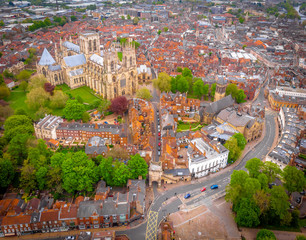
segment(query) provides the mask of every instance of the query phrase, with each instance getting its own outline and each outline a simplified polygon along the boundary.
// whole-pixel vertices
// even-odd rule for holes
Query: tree
[[[117,161],[115,163],[115,169],[113,175],[113,184],[116,186],[122,186],[126,185],[128,179],[130,175],[128,167],[124,163]]]
[[[41,190],[43,190],[45,187],[47,179],[46,181],[46,179],[48,171],[49,170],[45,167],[40,167],[36,173],[35,176],[36,174],[36,180],[38,184],[38,188]]]
[[[44,84],[44,90],[50,94],[52,96],[54,92],[55,86],[54,87],[51,83],[47,82]]]
[[[306,183],[303,172],[297,169],[296,167],[287,165],[289,166],[287,166],[285,167],[282,173],[283,178],[284,182],[284,186],[288,191],[290,197],[293,192],[299,192],[303,190],[303,189],[306,185]]]
[[[90,105],[91,109],[95,109],[98,108],[101,103],[101,100],[99,99],[95,99]]]
[[[43,88],[45,83],[47,82],[46,78],[42,75],[34,75],[36,76],[32,76],[29,81],[28,90],[30,91],[35,88],[39,88],[39,87]]]
[[[45,115],[47,115],[51,114],[51,110],[49,108],[45,107],[40,107],[35,113],[34,117],[33,118],[34,121],[39,121],[37,120],[41,119],[45,117]]]
[[[77,17],[73,15],[69,18],[71,18],[71,21],[77,21]]]
[[[263,190],[258,190],[253,196],[253,198],[256,204],[259,208],[260,212],[260,215],[265,213],[266,212],[267,212],[270,207],[270,197],[268,193],[267,193]]]
[[[112,112],[119,114],[121,114],[121,115],[126,111],[128,106],[128,102],[125,96],[120,96],[116,98],[111,101],[111,105],[110,107]]]
[[[281,171],[277,164],[274,163],[269,161],[266,161],[263,166],[262,174],[263,172],[268,178],[268,184],[273,182],[275,180],[276,176],[278,176],[281,172]]]
[[[239,204],[237,214],[235,220],[239,226],[251,227],[255,227],[259,225],[260,221],[259,220],[259,214],[260,212],[258,207],[251,199],[247,198],[243,198]]]
[[[129,14],[127,16],[128,21],[129,20],[131,20],[131,18]]]
[[[136,16],[133,20],[133,24],[136,25],[138,25],[139,21],[139,18],[137,17]]]
[[[248,169],[250,177],[254,178],[258,178],[257,177],[260,173],[261,167],[262,169],[263,164],[261,160],[257,158],[253,158],[249,160],[248,160],[245,166],[246,169]]]
[[[167,32],[169,30],[168,27],[164,27],[164,32]]]
[[[8,152],[12,158],[13,159],[16,161],[17,165],[22,165],[23,161],[27,158],[28,155],[27,142],[30,137],[28,134],[16,134],[12,139],[9,144],[8,148]]]
[[[131,158],[128,162],[128,166],[130,174],[129,178],[134,179],[138,179],[139,175],[140,177],[141,175],[142,179],[145,179],[147,174],[148,174],[148,166],[145,160],[138,154],[131,156]]]
[[[9,185],[12,181],[14,177],[15,172],[14,169],[12,162],[8,159],[0,159],[0,186],[1,188],[5,188],[9,186]]]
[[[245,102],[246,95],[244,94],[244,90],[240,89],[239,89],[235,98],[235,99],[238,104],[244,102]]]
[[[122,18],[120,19],[125,20],[125,17],[123,16],[120,17]]]
[[[4,136],[8,141],[18,134],[27,134],[32,135],[34,132],[34,130],[32,122],[30,118],[26,116],[22,115],[13,115],[6,119],[4,126],[5,131],[4,132]]]
[[[5,84],[4,79],[2,74],[0,74],[0,85],[4,85]],[[0,51],[0,55],[1,57],[1,53]]]
[[[193,93],[199,98],[201,98],[204,93],[204,85],[203,81],[199,79],[199,80],[196,81],[193,85]]]
[[[48,18],[47,17],[44,21],[45,25],[47,26],[51,26],[52,24],[51,20]]]
[[[229,140],[228,139],[224,145],[229,151],[229,153],[228,158],[230,162],[234,162],[240,157],[241,151],[238,145],[237,139],[233,137],[232,136]]]
[[[244,184],[244,188],[245,190],[243,194],[245,196],[248,198],[252,198],[255,193],[261,189],[261,185],[259,181],[255,178],[247,178]]]
[[[12,108],[8,105],[6,106],[1,106],[0,104],[0,117],[4,119],[5,119],[14,114],[14,112]]]
[[[270,200],[271,208],[276,215],[282,220],[284,220],[287,214],[287,211],[289,207],[289,198],[285,191],[284,187],[282,186],[275,186],[270,190],[271,198],[270,196],[271,202]]]
[[[47,103],[50,97],[50,95],[46,92],[45,92],[43,88],[40,87],[32,89],[27,95],[27,99],[26,102],[28,106],[31,110],[36,110],[42,107],[46,106]]]
[[[93,161],[89,159],[85,152],[78,152],[72,153],[67,154],[62,164],[62,169],[63,187],[67,192],[72,193],[76,191],[88,191],[86,192],[92,191],[93,185],[98,179],[98,172],[96,171],[96,167]]]
[[[97,157],[97,160],[100,161],[99,167],[99,176],[105,181],[107,185],[113,185],[113,177],[114,169],[112,164],[113,160],[111,157],[105,158],[104,159],[101,155]]]
[[[22,81],[19,86],[21,90],[23,90],[25,92],[28,86],[28,83],[26,81]]]
[[[216,83],[213,83],[211,86],[210,96],[211,95],[213,97],[214,97],[216,89]]]
[[[30,72],[27,70],[22,70],[16,77],[18,80],[23,81],[27,81],[29,80],[31,76],[31,72]]]
[[[8,71],[8,69],[5,69],[3,72],[4,77],[7,78],[14,79],[14,74]]]
[[[257,178],[261,185],[261,189],[266,190],[267,190],[268,186],[268,178],[264,173],[260,173],[257,177]]]
[[[185,67],[182,72],[182,76],[187,77],[191,77],[192,78],[193,77],[192,73],[190,69]]]
[[[129,155],[125,149],[121,147],[119,146],[121,145],[116,145],[109,151],[108,152],[106,156],[109,158],[109,157],[115,160],[120,160],[124,161],[128,159],[129,159]]]
[[[176,71],[179,72],[181,72],[182,74],[183,69],[181,67],[177,67]]]
[[[32,189],[36,189],[36,171],[34,166],[28,163],[27,159],[24,163],[23,167],[21,169],[20,186],[25,192],[29,193]]]
[[[239,19],[239,21],[242,25],[244,23],[245,19],[244,18],[240,16]]]
[[[177,90],[182,93],[187,92],[189,88],[189,84],[186,78],[181,75],[178,75],[177,78]]]
[[[232,83],[230,83],[226,88],[226,96],[231,94],[233,98],[236,98],[238,91],[238,89],[236,85]]]
[[[209,91],[209,84],[205,84],[203,87],[203,95],[207,96]]]
[[[0,26],[3,27],[5,25],[2,19],[0,22]]]
[[[140,98],[144,99],[148,101],[152,99],[152,96],[149,89],[145,88],[143,88],[139,89],[136,93],[136,95],[139,99]]]
[[[4,85],[0,86],[0,99],[3,99],[8,97],[9,95],[10,97],[10,91],[8,87]]]
[[[82,121],[85,123],[89,122],[89,121],[91,118],[88,112],[85,111],[82,116]]]
[[[258,231],[256,238],[256,240],[276,240],[276,238],[273,232],[266,229],[262,229]]]
[[[77,100],[68,100],[65,107],[63,111],[66,119],[70,121],[71,120],[78,120],[82,118],[83,114],[85,111],[85,107],[82,103],[81,105]]]
[[[247,142],[245,138],[242,133],[236,133],[232,136],[237,139],[238,147],[242,150],[244,150],[245,146],[247,143]]]
[[[54,94],[50,98],[50,102],[49,106],[53,109],[60,109],[65,107],[66,103],[67,102],[69,97],[63,91],[59,90],[55,90]]]
[[[159,89],[162,92],[169,92],[171,89],[171,78],[167,73],[163,72],[162,72],[158,74],[158,78],[153,80],[153,85],[154,87]]]
[[[306,240],[306,237],[303,235],[297,235],[295,239],[296,240]],[[304,22],[306,21],[305,19]],[[306,24],[305,23],[305,25],[306,25]]]
[[[83,98],[81,96],[77,95],[76,98],[76,99],[79,103],[83,104],[84,102]]]
[[[159,31],[158,29],[157,34],[160,35],[162,31],[160,29]]]
[[[109,108],[111,104],[112,103],[108,100],[107,99],[103,99],[100,104],[98,108],[98,110],[103,117],[105,113]]]

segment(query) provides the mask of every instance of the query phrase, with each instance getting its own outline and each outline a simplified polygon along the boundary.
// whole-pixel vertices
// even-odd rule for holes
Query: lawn
[[[189,130],[190,128],[190,124],[188,123],[178,123],[177,126],[177,130],[178,132],[183,131]],[[200,129],[204,126],[200,125],[200,123],[198,122],[194,123],[191,123],[191,127],[192,131],[195,131]]]
[[[76,98],[78,96],[83,97],[81,98],[85,101],[83,102],[90,104],[96,100],[100,98],[96,97],[94,91],[89,88],[90,87],[85,86],[78,88],[74,89],[70,89],[66,84],[63,84],[61,85],[56,86],[56,89],[60,89],[64,92],[66,93],[70,93],[72,96],[72,97]]]

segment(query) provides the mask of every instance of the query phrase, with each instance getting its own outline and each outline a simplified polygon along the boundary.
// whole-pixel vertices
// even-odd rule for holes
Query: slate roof
[[[49,65],[48,69],[51,71],[56,71],[61,70],[61,66],[60,65],[56,65],[52,66],[54,65]]]
[[[51,65],[57,62],[53,59],[53,58],[49,52],[45,47],[44,50],[40,60],[38,64],[39,65],[44,66],[49,65]]]
[[[190,174],[190,172],[188,168],[184,169],[165,169],[164,172],[166,174],[170,174],[174,176],[189,176]]]
[[[100,56],[96,54],[93,54],[89,59],[94,62],[102,66],[103,66],[104,61],[103,57]]]
[[[71,77],[74,76],[82,75],[84,71],[83,72],[83,68],[78,69],[74,70],[73,70],[69,72],[69,74]]]
[[[65,62],[65,64],[69,67],[73,67],[82,65],[86,64],[86,59],[84,54],[77,54],[79,55],[74,55],[65,57],[63,58]]]
[[[78,218],[87,218],[92,216],[95,211],[99,216],[103,215],[101,214],[102,210],[102,205],[104,209],[104,205],[102,200],[99,200],[95,201],[84,201],[80,202],[77,215]]]
[[[87,143],[85,149],[85,153],[88,154],[96,154],[101,155],[102,153],[106,153],[108,149],[107,148],[105,144],[105,140],[98,136],[93,136],[95,137],[90,138]]]
[[[214,102],[210,104],[205,108],[205,112],[216,114],[221,111],[221,110],[234,105],[234,100],[231,95],[229,95],[223,98],[218,101]]]
[[[80,53],[80,47],[77,45],[68,41],[65,41],[63,44],[63,46],[70,50],[74,51],[75,52]]]

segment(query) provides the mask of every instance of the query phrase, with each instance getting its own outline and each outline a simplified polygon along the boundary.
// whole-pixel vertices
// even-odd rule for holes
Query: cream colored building
[[[63,122],[63,119],[60,117],[49,115],[47,115],[37,123],[34,124],[34,128],[36,137],[40,139],[55,139],[57,138],[56,133],[56,128],[59,124],[59,123]]]
[[[60,47],[55,46],[55,60],[45,48],[40,60],[37,65],[37,69],[38,73],[43,74],[52,85],[57,85],[65,83],[71,88],[77,88],[84,85],[88,86],[97,93],[110,100],[118,96],[125,95],[132,95],[137,91],[138,87],[137,68],[136,61],[135,48],[132,42],[132,39],[128,39],[126,43],[122,46],[118,43],[113,43],[109,49],[100,50],[100,38],[98,33],[92,32],[79,34],[78,45],[70,41],[60,41]]]

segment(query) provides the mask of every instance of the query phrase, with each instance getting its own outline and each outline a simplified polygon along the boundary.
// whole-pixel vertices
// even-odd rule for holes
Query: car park
[[[190,195],[192,194],[188,193],[183,197],[186,199],[190,198],[192,196]]]
[[[218,185],[212,185],[210,188],[213,190],[214,189],[218,189]]]
[[[200,190],[202,192],[206,191],[206,188],[204,187]]]

